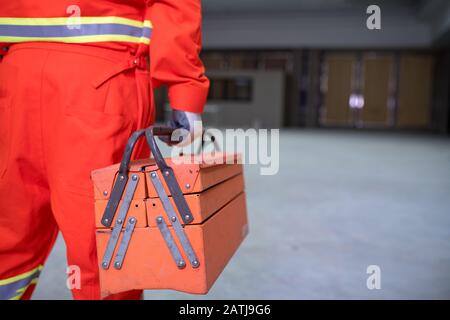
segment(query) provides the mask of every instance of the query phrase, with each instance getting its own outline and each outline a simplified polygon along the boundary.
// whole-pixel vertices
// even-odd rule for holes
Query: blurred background
[[[204,17],[202,57],[212,84],[204,117],[207,126],[227,128],[280,128],[280,172],[273,176],[261,176],[257,166],[245,166],[250,224],[250,234],[207,296],[194,296],[168,291],[145,291],[146,299],[210,298],[227,299],[450,299],[450,181],[449,98],[450,56],[450,2],[444,0],[366,1],[346,0],[207,0],[203,2]],[[65,249],[60,238],[43,272],[34,299],[71,298],[65,285]],[[381,31],[366,28],[367,6],[376,3],[381,9]],[[369,290],[366,285],[369,265],[378,265],[381,271],[381,290]],[[165,121],[169,115],[165,88],[156,91],[159,121]]]
[[[227,0],[203,0],[204,16],[203,39],[204,46],[202,57],[211,81],[209,103],[206,109],[206,121],[212,126],[284,127],[299,128],[333,127],[348,128],[376,128],[389,130],[416,129],[426,129],[434,132],[449,133],[449,74],[450,10],[448,1],[376,1],[381,10],[381,30],[369,30],[366,26],[368,1],[334,0]],[[158,93],[159,119],[164,119],[164,90]]]

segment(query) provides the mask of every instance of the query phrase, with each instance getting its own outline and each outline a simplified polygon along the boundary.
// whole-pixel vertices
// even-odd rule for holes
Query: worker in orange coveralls
[[[66,243],[68,264],[78,266],[80,271],[80,285],[71,290],[75,299],[100,299],[98,267],[95,239],[93,189],[90,179],[91,170],[119,162],[127,140],[133,131],[149,126],[154,120],[152,89],[167,84],[170,104],[174,111],[172,126],[192,130],[194,120],[200,120],[207,95],[209,83],[199,56],[201,45],[201,0],[15,0],[2,2],[0,6],[0,52],[2,56],[0,64],[0,299],[26,299],[30,297],[46,259],[60,230]],[[114,299],[139,299],[142,295],[142,291],[132,291],[108,297]],[[149,155],[142,147],[134,154],[135,158]]]

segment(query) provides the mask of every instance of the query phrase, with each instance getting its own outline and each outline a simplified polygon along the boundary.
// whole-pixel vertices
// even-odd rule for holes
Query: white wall
[[[285,88],[284,81],[285,74],[281,71],[218,71],[208,70],[207,74],[211,79],[216,78],[230,78],[243,77],[251,79],[253,86],[251,101],[246,102],[232,101],[217,101],[210,99],[205,109],[204,120],[209,125],[215,127],[244,127],[279,128],[283,126],[283,112]]]
[[[205,13],[204,18],[203,36],[204,48],[208,49],[215,48],[219,49],[228,48],[343,48],[402,48],[406,47],[415,48],[427,47],[431,45],[433,38],[432,28],[429,23],[418,18],[416,13],[412,8],[398,9],[382,9],[382,31],[371,31],[366,28],[367,15],[364,6],[356,9],[327,10],[314,10],[297,12],[251,13],[230,13],[226,14],[214,13]]]

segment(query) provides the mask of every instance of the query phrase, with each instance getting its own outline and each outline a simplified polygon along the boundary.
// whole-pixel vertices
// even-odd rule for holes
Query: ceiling
[[[382,13],[387,11],[392,19],[405,19],[409,21],[416,21],[418,24],[423,23],[429,26],[434,38],[437,39],[447,35],[450,40],[450,0],[444,0],[332,0],[202,0],[203,12],[206,20],[237,18],[244,19],[252,17],[259,17],[267,20],[268,23],[272,23],[270,19],[272,14],[274,20],[288,18],[296,17],[300,19],[313,17],[324,18],[328,19],[332,15],[343,17],[352,12],[365,12],[368,6],[375,3],[381,7]]]
[[[249,12],[277,12],[315,10],[342,10],[367,6],[374,3],[373,1],[355,0],[203,0],[202,3],[203,9],[206,14],[210,13]],[[375,2],[380,6],[389,7],[397,7],[401,8],[407,7],[416,9],[421,7],[423,0],[379,0]],[[433,2],[429,0],[425,2]]]

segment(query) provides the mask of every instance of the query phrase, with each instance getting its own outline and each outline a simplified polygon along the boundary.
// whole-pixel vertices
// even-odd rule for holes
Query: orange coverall
[[[93,190],[90,179],[91,171],[120,161],[127,139],[133,131],[150,125],[154,118],[152,88],[167,84],[170,103],[173,108],[181,111],[202,112],[206,99],[209,83],[198,55],[201,47],[201,0],[86,0],[66,0],[16,0],[3,2],[0,6],[0,53],[3,57],[0,63],[0,299],[24,299],[30,297],[45,261],[60,230],[66,243],[68,264],[79,267],[80,285],[71,289],[75,299],[100,299],[97,255],[95,241]],[[110,296],[117,299],[139,298],[142,293],[137,291]],[[133,156],[142,158],[147,152],[141,147]]]

